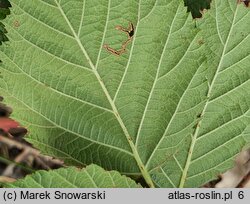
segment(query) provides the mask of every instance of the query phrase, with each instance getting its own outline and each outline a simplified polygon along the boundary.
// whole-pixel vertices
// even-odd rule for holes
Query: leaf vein
[[[202,119],[197,126],[197,127],[194,133],[190,147],[189,152],[184,169],[180,182],[180,186],[178,187],[184,187],[185,183],[188,173],[189,167],[191,163],[193,153],[195,146],[202,121]],[[235,12],[233,12],[234,14],[230,29],[224,46],[219,63],[213,78],[208,90],[208,95],[207,93],[208,99],[209,97],[210,96],[214,85],[220,70],[222,66],[224,55],[225,55],[227,46],[233,30],[234,24],[236,17],[238,9],[238,7],[237,5]],[[208,104],[209,100],[207,100],[207,101],[205,104],[201,115],[204,115],[208,106]],[[216,20],[218,20],[217,18]]]
[[[39,19],[38,19],[32,15],[28,12],[26,11],[17,4],[15,4],[12,0],[11,4],[13,4],[29,16],[36,21],[40,23],[46,27],[47,27],[52,30],[54,30],[54,31],[63,35],[72,39],[73,39],[73,36],[70,35],[61,31],[50,26]]]
[[[141,119],[137,133],[135,145],[136,147],[138,144],[138,140],[139,142],[142,126],[144,122],[147,111],[149,106],[150,100],[153,94],[155,87],[157,83],[158,75],[159,77],[160,68],[162,65],[163,58],[168,44],[171,37],[171,35],[175,20],[178,12],[176,11],[174,16],[170,25],[169,32],[164,45],[159,61],[154,80],[151,90],[150,90],[146,105]],[[147,163],[146,166],[147,168]],[[178,11],[178,8],[177,9]]]

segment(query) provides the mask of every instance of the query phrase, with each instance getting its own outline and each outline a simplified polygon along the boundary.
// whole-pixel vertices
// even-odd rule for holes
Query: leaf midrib
[[[142,174],[142,175],[149,186],[150,187],[154,187],[154,184],[149,174],[149,173],[145,167],[134,144],[131,136],[130,136],[128,131],[124,123],[119,114],[118,110],[111,97],[97,70],[84,47],[75,31],[66,15],[65,15],[64,11],[61,6],[58,2],[57,0],[54,0],[58,8],[67,24],[72,32],[73,35],[83,54],[86,58],[91,68],[99,83],[102,88],[104,93],[108,100],[112,108],[113,112],[123,131],[130,146],[135,159]]]

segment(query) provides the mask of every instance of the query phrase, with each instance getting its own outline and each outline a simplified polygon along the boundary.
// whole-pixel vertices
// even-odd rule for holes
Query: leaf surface
[[[170,187],[196,187],[214,178],[219,172],[223,172],[232,164],[232,160],[249,138],[249,103],[250,99],[249,80],[249,38],[250,20],[249,11],[243,6],[229,0],[219,0],[213,3],[212,8],[196,26],[191,16],[187,13],[182,0],[101,0],[66,0],[12,0],[13,14],[4,21],[11,42],[1,47],[1,68],[0,91],[15,110],[15,115],[30,131],[27,140],[46,154],[63,159],[67,164],[80,166],[95,163],[109,170],[113,169],[129,175],[142,175],[149,186]],[[114,28],[119,25],[126,27],[130,21],[135,25],[135,31],[133,39],[128,45],[125,53],[118,57],[109,53],[102,47],[105,43],[115,49],[119,49],[128,36]]]
[[[17,181],[12,183],[5,184],[5,187],[18,188],[137,188],[142,187],[137,184],[131,179],[121,175],[117,171],[112,171],[108,172],[96,165],[91,165],[82,170],[72,167],[66,168],[62,168],[55,170],[48,171],[40,170],[35,173]]]

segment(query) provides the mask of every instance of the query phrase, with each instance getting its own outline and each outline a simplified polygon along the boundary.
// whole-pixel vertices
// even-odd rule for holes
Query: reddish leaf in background
[[[12,109],[4,104],[2,103],[3,99],[4,98],[0,96],[0,134],[5,134],[3,135],[9,134],[15,137],[16,138],[21,138],[27,133],[27,129],[23,127],[21,127],[19,123],[14,120],[8,117],[11,115],[12,111]]]
[[[19,123],[9,118],[2,117],[1,119],[0,117],[0,129],[1,129],[6,133],[10,131],[10,130],[14,128],[18,128],[20,127]]]

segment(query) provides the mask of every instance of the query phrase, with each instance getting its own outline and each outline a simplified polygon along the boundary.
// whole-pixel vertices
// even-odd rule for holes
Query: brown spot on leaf
[[[199,45],[201,45],[205,43],[203,39],[199,39],[198,42]]]
[[[132,39],[134,34],[134,26],[130,21],[128,28],[123,28],[123,27],[118,25],[118,26],[115,27],[115,29],[120,31],[125,32],[128,37],[128,39],[123,43],[122,44],[122,48],[120,50],[116,50],[110,47],[108,46],[110,45],[104,44],[103,47],[104,48],[109,52],[114,55],[119,56],[124,53],[125,53],[126,49],[127,46]]]
[[[20,22],[17,20],[16,19],[13,23],[14,27],[17,28],[20,26]]]
[[[244,3],[246,7],[249,7],[250,5],[250,0],[237,0],[238,3]]]

